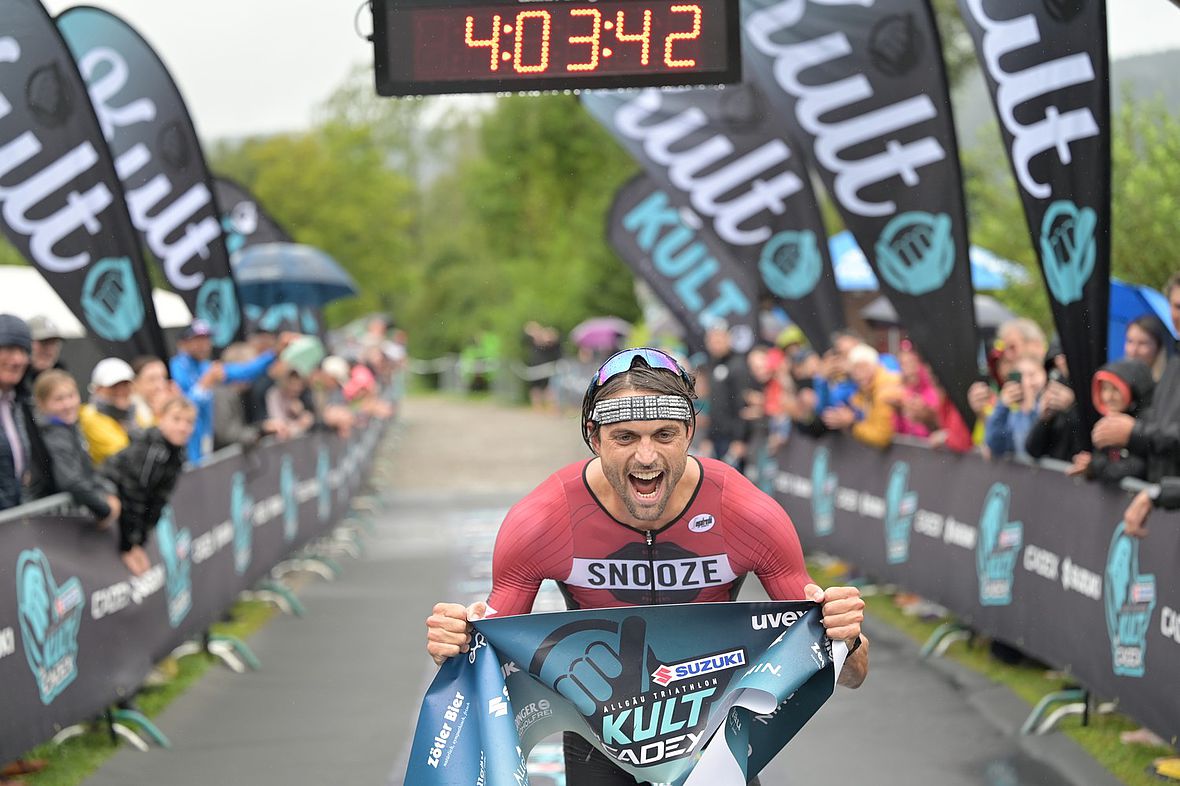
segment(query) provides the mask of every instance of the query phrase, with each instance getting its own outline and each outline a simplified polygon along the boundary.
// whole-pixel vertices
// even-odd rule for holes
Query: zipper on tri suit
[[[651,605],[657,605],[657,593],[656,574],[654,564],[654,542],[655,536],[652,531],[647,531],[645,534],[651,586]]]

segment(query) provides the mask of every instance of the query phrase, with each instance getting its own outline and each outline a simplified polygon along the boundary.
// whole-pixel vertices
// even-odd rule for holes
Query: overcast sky
[[[165,61],[185,97],[198,131],[205,139],[303,129],[312,123],[313,112],[345,79],[355,65],[372,63],[372,44],[357,35],[353,24],[362,0],[94,0],[90,3],[121,15],[143,35]],[[1180,11],[1166,0],[1108,0],[1111,57],[1118,57],[1180,47]],[[70,0],[44,0],[52,14],[77,4]],[[371,17],[367,8],[359,15],[362,29],[368,31]]]

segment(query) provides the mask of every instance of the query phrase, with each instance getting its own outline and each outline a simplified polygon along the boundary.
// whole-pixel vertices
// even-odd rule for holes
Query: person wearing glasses
[[[493,555],[492,589],[487,601],[473,604],[438,603],[427,621],[429,653],[437,664],[468,650],[472,619],[529,613],[543,579],[555,580],[572,609],[734,600],[745,577],[754,572],[773,600],[808,599],[822,603],[823,623],[830,639],[846,641],[850,651],[839,683],[858,688],[868,673],[867,639],[861,632],[864,604],[856,587],[819,588],[808,575],[796,531],[783,508],[725,462],[688,454],[695,427],[694,380],[672,357],[656,349],[626,349],[609,358],[591,380],[582,405],[582,437],[595,456],[558,470],[510,510],[499,531]],[[565,734],[566,782],[571,786],[635,783],[633,779],[576,734]],[[649,563],[650,570],[630,570],[639,561]]]

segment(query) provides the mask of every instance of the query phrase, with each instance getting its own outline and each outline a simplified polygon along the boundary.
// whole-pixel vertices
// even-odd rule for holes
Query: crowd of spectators
[[[974,427],[970,426],[910,341],[899,341],[895,354],[884,354],[859,335],[847,331],[831,336],[831,348],[819,355],[809,347],[801,331],[791,325],[774,340],[735,354],[728,327],[720,321],[706,331],[707,358],[697,363],[702,425],[699,450],[744,469],[752,441],[767,445],[771,453],[796,430],[816,438],[838,430],[867,445],[881,449],[900,439],[958,453],[974,452],[990,460],[1034,461],[1055,458],[1069,475],[1116,485],[1131,477],[1156,486],[1138,496],[1128,510],[1128,532],[1144,535],[1146,517],[1154,507],[1180,508],[1180,360],[1175,355],[1173,332],[1180,334],[1180,272],[1164,287],[1173,315],[1172,331],[1154,313],[1141,316],[1128,324],[1120,359],[1101,368],[1091,379],[1072,379],[1063,349],[1032,320],[1018,317],[1000,325],[986,353],[986,368],[966,392]],[[1090,429],[1077,401],[1077,385],[1087,385],[1099,419]]]
[[[374,318],[362,336],[345,347],[352,359],[325,353],[318,337],[258,332],[246,342],[229,345],[216,359],[209,325],[195,319],[179,336],[173,357],[103,358],[94,366],[85,389],[61,364],[61,332],[44,316],[25,321],[13,315],[0,314],[0,481],[0,510],[63,492],[102,529],[117,527],[119,551],[129,572],[140,576],[151,567],[144,549],[184,467],[204,463],[215,450],[236,445],[248,450],[266,436],[285,441],[316,429],[333,430],[345,437],[367,419],[392,417],[394,407],[376,393],[396,375],[405,361],[404,333],[390,334],[385,320]]]

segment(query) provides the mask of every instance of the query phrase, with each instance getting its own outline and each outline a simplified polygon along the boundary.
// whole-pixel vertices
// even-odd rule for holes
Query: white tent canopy
[[[85,328],[42,276],[35,268],[22,266],[0,266],[0,313],[12,314],[27,320],[38,315],[46,316],[54,322],[60,330],[63,338],[81,338],[86,336]],[[181,297],[173,292],[155,289],[153,293],[153,302],[159,323],[162,328],[186,327],[192,320],[191,314]]]

